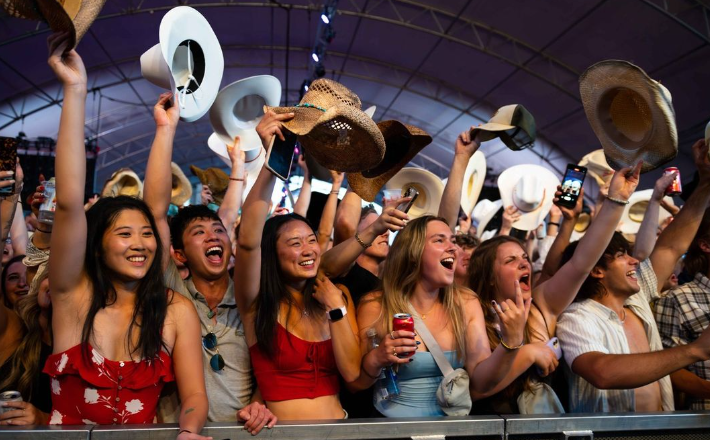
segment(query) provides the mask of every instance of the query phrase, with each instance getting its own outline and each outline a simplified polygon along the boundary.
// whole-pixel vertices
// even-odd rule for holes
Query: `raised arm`
[[[344,179],[344,175],[342,172],[330,171],[332,182],[332,186],[323,210],[322,212],[317,235],[320,248],[322,253],[327,250],[327,246],[333,231],[333,225],[338,203],[338,196],[340,188]]]
[[[309,206],[310,205],[312,188],[311,183],[312,176],[311,175],[306,162],[304,154],[303,153],[298,156],[298,164],[303,170],[304,177],[302,186],[300,190],[298,198],[294,206],[294,213],[298,214],[304,217],[306,217]]]
[[[56,188],[56,207],[53,232],[51,239],[50,270],[50,278],[52,282],[52,296],[55,313],[57,313],[58,297],[72,291],[81,281],[84,266],[87,228],[84,206],[84,190],[86,178],[86,159],[84,130],[87,75],[82,60],[75,50],[66,51],[68,42],[64,34],[53,34],[48,40],[50,52],[49,63],[63,87],[64,97],[57,140],[55,164]]]
[[[174,139],[179,119],[179,105],[174,105],[171,91],[161,94],[154,108],[154,117],[156,125],[156,132],[149,156],[145,175],[143,199],[151,211],[155,219],[160,239],[164,249],[162,267],[166,268],[170,259],[170,253],[166,251],[170,248],[170,234],[167,215],[171,197],[172,187],[172,179],[171,164]]]
[[[23,214],[21,204],[19,201],[15,203],[17,206],[15,210],[13,223],[10,229],[10,236],[13,249],[15,255],[25,255],[28,241],[28,233]],[[21,185],[18,191],[18,196],[21,192]]]
[[[334,237],[334,246],[354,236],[358,226],[362,209],[362,200],[349,186],[347,191],[337,209],[335,214]]]
[[[616,172],[612,179],[609,190],[609,195],[604,201],[596,217],[580,242],[572,258],[558,270],[552,278],[536,287],[533,292],[536,303],[542,311],[554,317],[562,313],[571,303],[582,284],[603,254],[614,232],[624,210],[625,203],[638,185],[641,166],[640,161],[635,168],[625,168]],[[555,197],[559,197],[561,193],[557,192]]]
[[[677,262],[689,247],[697,231],[710,199],[710,159],[708,155],[708,147],[702,139],[693,144],[694,159],[699,175],[699,183],[680,212],[663,232],[658,239],[650,257],[653,268],[658,280],[666,280],[672,272]],[[658,290],[662,288],[663,282],[659,282]]]
[[[655,246],[658,234],[658,220],[660,212],[660,203],[665,194],[665,190],[670,184],[677,173],[661,176],[656,182],[643,219],[636,236],[633,251],[633,257],[641,261],[647,259]]]
[[[11,232],[16,221],[15,213],[17,208],[18,202],[22,187],[22,183],[24,176],[18,159],[15,171],[0,171],[0,188],[4,188],[10,186],[14,186],[13,194],[4,197],[0,197],[0,243],[4,244],[8,236]],[[3,180],[2,178],[15,176],[13,180]],[[19,256],[19,253],[14,254]],[[0,264],[0,270],[2,269]]]
[[[237,249],[235,257],[234,278],[234,284],[235,296],[238,308],[245,314],[250,311],[259,292],[261,263],[261,243],[264,226],[268,213],[276,177],[263,166],[254,185],[250,191],[243,206],[239,234],[237,240]],[[278,114],[268,110],[256,128],[264,146],[268,147],[273,136],[279,136],[282,140],[286,140],[281,131],[281,121],[294,117],[293,113]]]
[[[537,283],[540,284],[550,279],[557,271],[560,267],[563,253],[569,244],[571,236],[574,230],[575,223],[582,211],[583,203],[584,190],[582,187],[576,204],[573,210],[563,206],[554,205],[553,208],[559,211],[559,217],[555,218],[558,223],[562,218],[562,224],[548,226],[548,234],[550,226],[557,229],[556,236],[554,241],[546,256],[541,275]],[[558,191],[561,191],[561,186],[558,186]],[[551,224],[553,218],[551,212]]]
[[[461,202],[461,198],[464,174],[470,159],[480,146],[480,142],[476,136],[475,140],[470,138],[470,130],[460,133],[456,140],[455,151],[454,157],[449,176],[439,207],[438,216],[444,218],[453,232],[457,224]]]
[[[519,219],[521,215],[518,209],[515,206],[511,205],[504,208],[502,215],[502,222],[501,227],[497,235],[503,236],[510,235],[515,222]]]
[[[222,203],[219,209],[218,214],[227,230],[231,242],[234,237],[234,227],[242,202],[242,195],[245,183],[246,176],[245,169],[245,154],[241,149],[239,137],[235,137],[233,146],[228,147],[229,156],[232,164],[228,187]]]

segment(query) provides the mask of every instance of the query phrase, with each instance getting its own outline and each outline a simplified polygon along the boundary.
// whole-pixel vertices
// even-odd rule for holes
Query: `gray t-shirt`
[[[207,316],[210,310],[203,295],[197,291],[190,277],[183,282],[176,267],[171,261],[165,273],[165,282],[168,287],[188,298],[193,302],[200,320],[202,337],[212,331],[217,337],[218,344],[212,351],[202,347],[206,390],[209,402],[208,422],[229,422],[237,420],[237,411],[250,403],[254,387],[254,380],[243,326],[234,296],[234,287],[231,278],[227,291],[216,309],[216,322]],[[164,423],[177,423],[179,416],[179,403],[175,386],[163,393],[159,406],[159,418]],[[225,368],[218,372],[214,371],[210,365],[210,360],[218,351],[224,360]]]

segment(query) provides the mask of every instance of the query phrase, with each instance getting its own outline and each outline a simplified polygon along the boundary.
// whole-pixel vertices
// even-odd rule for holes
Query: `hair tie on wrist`
[[[525,345],[524,340],[517,346],[512,347],[506,344],[502,337],[502,335],[499,335],[500,343],[504,348],[510,351],[516,350],[520,348]]]
[[[605,197],[612,202],[622,205],[628,205],[630,202],[627,200],[623,200],[611,197],[608,195],[607,195]]]
[[[229,177],[229,180],[232,181],[244,182],[246,180],[243,178],[237,178]]]

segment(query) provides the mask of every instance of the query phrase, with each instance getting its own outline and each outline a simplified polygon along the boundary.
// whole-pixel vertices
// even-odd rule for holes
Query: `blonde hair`
[[[392,316],[397,313],[410,313],[410,301],[417,284],[421,278],[421,261],[426,241],[427,224],[434,221],[440,221],[446,224],[445,219],[433,216],[424,216],[411,221],[398,234],[389,252],[384,264],[382,279],[382,294],[376,299],[380,304],[380,314],[376,320],[388,333],[392,331]],[[440,289],[439,298],[448,317],[455,337],[457,355],[461,359],[465,357],[465,322],[462,307],[461,294],[469,289],[453,286],[453,284]]]

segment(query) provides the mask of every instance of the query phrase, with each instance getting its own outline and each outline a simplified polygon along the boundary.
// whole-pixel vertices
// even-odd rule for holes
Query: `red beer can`
[[[403,313],[398,313],[393,315],[393,331],[408,331],[414,333],[414,321],[413,317],[409,314]],[[401,353],[397,356],[402,357],[408,357],[412,356],[415,352],[410,352],[408,353]]]
[[[664,194],[670,196],[674,195],[678,195],[682,193],[682,189],[680,173],[678,167],[669,167],[664,170],[664,176],[672,173],[676,173],[675,177],[671,184],[667,187]]]

